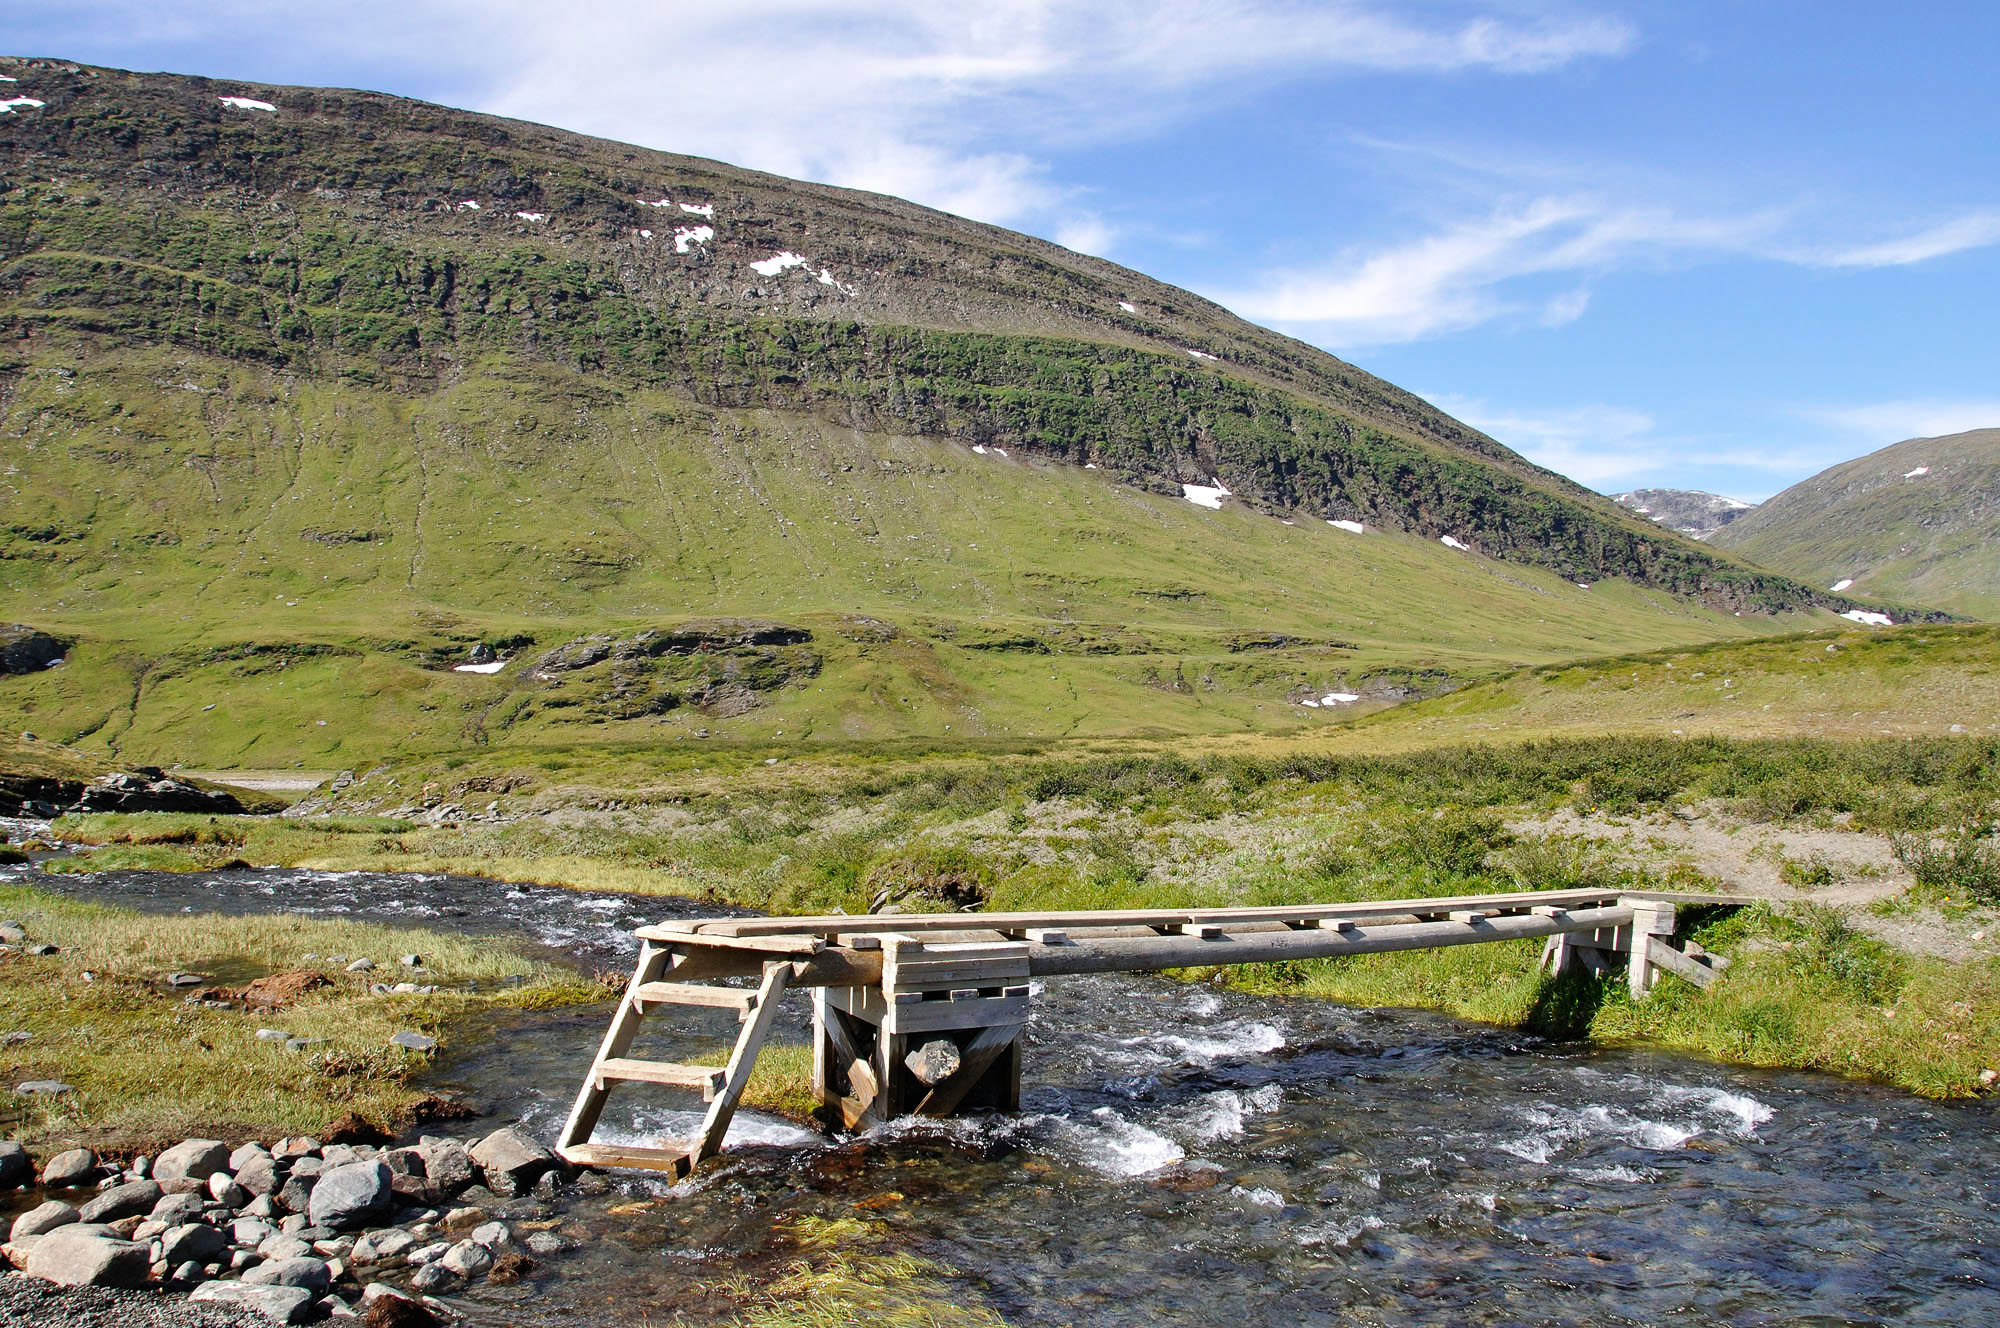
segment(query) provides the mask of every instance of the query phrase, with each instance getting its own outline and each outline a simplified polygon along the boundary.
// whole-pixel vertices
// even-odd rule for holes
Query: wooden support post
[[[1633,922],[1627,934],[1628,984],[1632,1000],[1639,1001],[1647,995],[1656,981],[1656,969],[1652,954],[1653,937],[1671,937],[1674,927],[1674,905],[1670,902],[1635,897],[1619,901],[1622,906],[1630,906],[1633,911]]]

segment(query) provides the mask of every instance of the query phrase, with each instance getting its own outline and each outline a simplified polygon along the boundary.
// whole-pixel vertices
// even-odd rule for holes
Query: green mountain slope
[[[399,747],[573,736],[1002,737],[1227,730],[1315,722],[1327,693],[1389,699],[1497,667],[1755,632],[1852,602],[1752,568],[1654,527],[1359,370],[1115,265],[900,202],[368,93],[266,88],[12,60],[18,107],[0,120],[0,613],[75,642],[61,668],[0,683],[0,714],[68,742],[201,763],[349,763]]]
[[[1782,492],[1712,536],[1713,542],[1763,564],[1828,587],[1837,584],[1857,595],[1931,605],[1973,617],[2000,617],[2000,427],[1933,438],[1911,439],[1829,469]]]

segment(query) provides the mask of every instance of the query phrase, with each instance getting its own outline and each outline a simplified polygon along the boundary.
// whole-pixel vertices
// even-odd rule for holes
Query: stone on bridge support
[[[1029,1015],[1027,945],[1020,942],[921,942],[914,938],[884,937],[883,986],[818,988],[814,1004],[814,1088],[829,1122],[838,1128],[864,1128],[908,1115],[949,1116],[975,1110],[1018,1111],[1020,1091],[1020,1032]],[[912,1050],[941,1039],[953,1044],[959,1068],[929,1084],[921,1080],[908,1063]]]

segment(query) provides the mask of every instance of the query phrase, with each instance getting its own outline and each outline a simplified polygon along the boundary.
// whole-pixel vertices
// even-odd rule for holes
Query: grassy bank
[[[500,947],[451,935],[288,916],[144,915],[11,886],[0,890],[0,914],[22,923],[32,939],[61,947],[52,957],[12,953],[0,959],[0,1028],[31,1035],[5,1047],[7,1083],[51,1077],[74,1087],[69,1095],[17,1100],[9,1133],[35,1142],[74,1139],[115,1146],[202,1134],[231,1138],[315,1132],[348,1113],[388,1126],[405,1119],[425,1095],[408,1081],[425,1059],[388,1043],[398,1030],[423,1030],[448,1043],[461,1021],[485,1009],[530,1007],[602,999],[603,990],[558,967],[513,956]],[[170,972],[197,972],[236,986],[269,972],[320,972],[330,981],[289,1009],[264,1013],[205,1007],[163,981]],[[369,956],[392,968],[394,957],[414,950],[425,957],[422,981],[446,989],[431,996],[370,996],[366,974],[347,974],[343,964],[306,956]],[[259,1028],[276,1028],[315,1043],[299,1052],[255,1036]]]
[[[987,909],[1274,904],[1542,888],[1744,889],[1670,840],[1680,816],[1704,820],[1718,840],[1778,826],[1864,844],[1910,881],[1875,909],[1970,932],[2000,897],[2000,849],[1990,836],[2000,785],[2000,741],[1972,735],[1895,741],[1617,737],[1445,747],[1389,754],[1137,752],[961,758],[745,766],[735,779],[691,778],[613,806],[447,828],[367,817],[283,821],[152,816],[74,818],[58,832],[99,846],[60,867],[212,868],[230,859],[328,868],[447,869],[580,887],[701,896],[778,912]],[[1657,998],[1634,1008],[1615,991],[1568,992],[1536,975],[1533,946],[1490,946],[1234,973],[1230,982],[1377,1005],[1417,1005],[1566,1036],[1645,1041],[1757,1064],[1814,1067],[1879,1077],[1931,1095],[1969,1094],[2000,1060],[1992,955],[1958,963],[1888,948],[1824,909],[1760,910],[1703,939],[1739,960],[1725,984],[1703,997],[1666,982]],[[1853,883],[1825,862],[1783,858],[1784,880],[1837,890]],[[1627,842],[1545,828],[1562,817],[1586,830],[1622,828]],[[768,1105],[796,1107],[790,1089],[771,1089]]]

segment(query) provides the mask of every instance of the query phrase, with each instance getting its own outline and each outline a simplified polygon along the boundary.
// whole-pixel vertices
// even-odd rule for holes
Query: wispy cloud
[[[518,0],[453,0],[505,58],[482,101],[485,108],[797,176],[890,192],[993,222],[1041,218],[1051,227],[1090,225],[1031,155],[1037,145],[1154,129],[1187,113],[1194,88],[1225,97],[1241,79],[1374,72],[1444,75],[1473,69],[1522,76],[1624,52],[1635,39],[1629,24],[1601,17],[1515,19],[1511,5],[1461,7],[1455,19],[1357,3],[1291,0],[1106,0],[1083,6],[1060,0],[992,0],[974,7],[921,0],[744,0],[726,5],[666,7],[638,0],[565,8]]]
[[[1908,265],[2000,243],[2000,210],[1972,214],[1932,226],[1900,238],[1842,249],[1806,260],[1833,267],[1870,268]]]
[[[1655,419],[1645,412],[1605,404],[1589,404],[1540,411],[1501,406],[1482,399],[1433,393],[1427,398],[1450,414],[1470,424],[1539,465],[1555,471],[1591,488],[1630,487],[1669,468],[1669,452],[1654,435]]]
[[[1655,261],[1696,251],[1741,250],[1769,232],[1775,223],[1770,215],[1735,218],[1690,217],[1659,209],[1620,206],[1588,197],[1544,197],[1498,209],[1414,240],[1375,251],[1336,255],[1272,274],[1252,289],[1217,297],[1245,316],[1303,328],[1324,345],[1342,347],[1400,342],[1470,327],[1507,314],[1532,313],[1547,326],[1579,318],[1587,305],[1588,290],[1577,286],[1551,298],[1511,288],[1518,279],[1547,274],[1592,274],[1633,259]]]
[[[1841,406],[1814,406],[1798,412],[1805,418],[1879,446],[1914,438],[1939,436],[1981,428],[2000,428],[2000,398],[1946,400],[1934,399],[1909,399]]]

